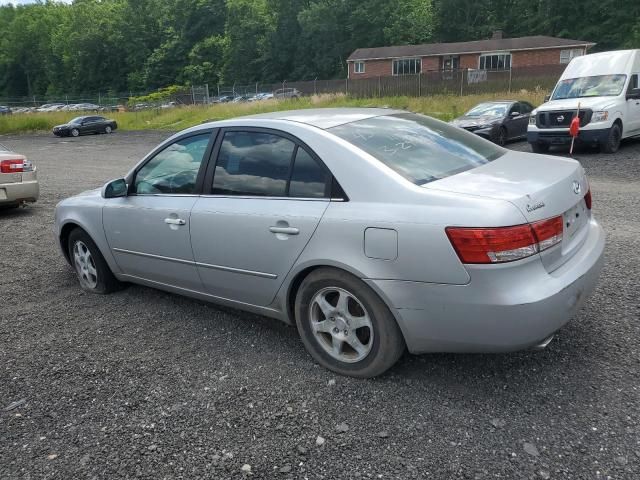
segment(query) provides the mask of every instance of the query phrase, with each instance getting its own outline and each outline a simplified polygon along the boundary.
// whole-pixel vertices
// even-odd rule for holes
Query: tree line
[[[70,4],[48,1],[29,5],[0,7],[0,96],[9,97],[107,91],[113,92],[146,91],[174,84],[277,82],[287,80],[345,78],[346,59],[355,48],[419,43],[464,41],[489,38],[494,30],[501,29],[506,36],[549,35],[598,42],[597,50],[640,47],[640,1],[621,2],[617,0],[191,0],[76,0]]]

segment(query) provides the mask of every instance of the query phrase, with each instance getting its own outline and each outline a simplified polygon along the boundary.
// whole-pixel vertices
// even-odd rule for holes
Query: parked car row
[[[96,104],[88,103],[70,104],[55,103],[51,104],[45,104],[39,107],[8,107],[0,106],[0,114],[9,114],[14,113],[18,114],[42,112],[109,112],[118,111],[124,107],[117,105],[101,106]]]
[[[253,94],[223,95],[212,99],[211,103],[232,103],[251,102],[263,100],[278,99],[297,99],[304,95],[295,88],[280,88],[271,93],[269,92],[264,92]]]

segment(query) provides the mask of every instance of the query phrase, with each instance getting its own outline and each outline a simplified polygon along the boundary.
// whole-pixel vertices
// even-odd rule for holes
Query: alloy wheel
[[[83,241],[76,241],[73,248],[74,265],[80,281],[82,285],[90,289],[95,289],[98,283],[98,274],[96,266],[90,251]]]
[[[336,360],[347,363],[355,363],[365,359],[372,349],[374,337],[373,325],[370,317],[362,302],[353,294],[344,289],[336,287],[326,287],[317,293],[310,304],[310,312],[309,319],[314,337],[323,350]]]

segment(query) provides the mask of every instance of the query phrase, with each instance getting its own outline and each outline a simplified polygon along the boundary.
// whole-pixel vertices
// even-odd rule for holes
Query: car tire
[[[107,125],[105,128],[104,133],[107,134],[111,134],[112,132],[113,131],[111,126]]]
[[[70,234],[68,240],[68,252],[69,258],[78,278],[81,287],[87,291],[98,294],[107,294],[121,289],[125,285],[116,279],[97,246],[86,232],[80,228],[76,228]]]
[[[79,130],[74,128],[70,131],[70,135],[74,137],[78,137],[80,132],[79,131]]]
[[[601,143],[601,151],[604,153],[611,154],[617,152],[620,146],[622,134],[622,130],[619,123],[614,123],[612,127],[609,129],[609,133],[606,140]]]
[[[363,378],[371,378],[383,373],[395,364],[405,350],[405,342],[401,331],[390,310],[374,291],[359,279],[348,273],[334,268],[321,268],[310,273],[303,281],[298,290],[295,301],[295,315],[297,327],[303,343],[310,354],[319,364],[341,375]]]
[[[493,141],[500,146],[505,146],[507,142],[507,131],[505,127],[501,126],[502,127],[498,128],[495,134]]]
[[[534,142],[530,144],[533,153],[543,154],[548,153],[549,149],[550,149],[550,145],[546,143]]]

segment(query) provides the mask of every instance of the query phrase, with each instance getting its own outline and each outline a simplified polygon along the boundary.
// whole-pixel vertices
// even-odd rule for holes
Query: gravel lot
[[[31,158],[38,165],[42,199],[28,208],[0,213],[0,479],[233,478],[473,478],[591,478],[640,479],[640,288],[640,141],[627,142],[616,156],[589,151],[577,155],[591,177],[595,213],[608,233],[607,262],[598,288],[584,309],[558,335],[545,351],[497,355],[407,355],[385,377],[365,381],[338,377],[312,363],[293,329],[274,321],[137,286],[107,297],[84,294],[57,248],[52,229],[54,206],[59,200],[121,175],[167,134],[119,132],[115,134],[64,140],[45,135],[3,136],[0,141]],[[525,142],[511,147],[527,151]]]

